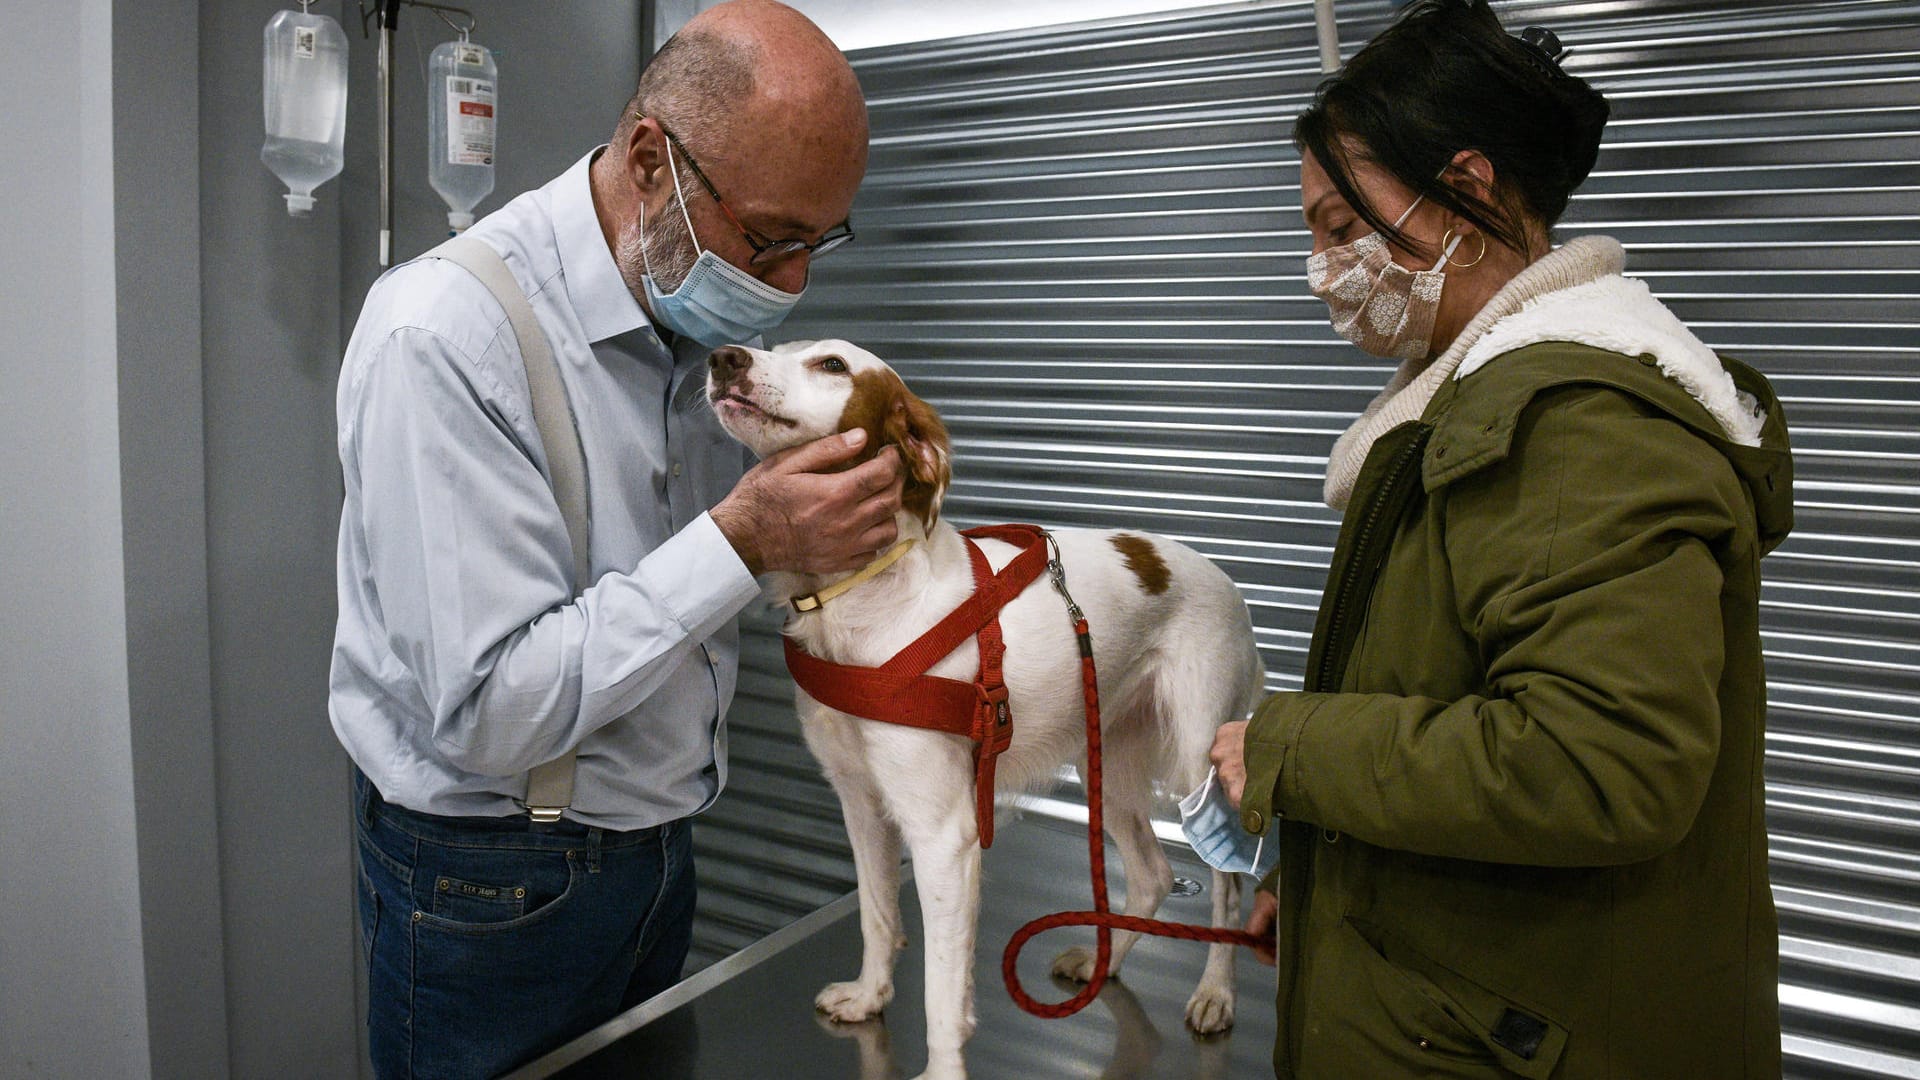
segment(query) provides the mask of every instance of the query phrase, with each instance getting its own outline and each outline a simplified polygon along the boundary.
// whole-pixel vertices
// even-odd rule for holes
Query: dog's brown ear
[[[938,413],[899,382],[897,393],[882,424],[882,443],[898,446],[905,475],[902,500],[903,508],[919,517],[929,530],[938,518],[940,506],[950,482],[950,438]]]

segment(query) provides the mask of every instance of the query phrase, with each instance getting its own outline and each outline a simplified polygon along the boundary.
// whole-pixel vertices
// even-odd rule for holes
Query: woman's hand
[[[1244,753],[1245,737],[1249,722],[1239,721],[1222,725],[1217,731],[1210,758],[1217,772],[1217,778],[1229,802],[1237,809],[1240,804],[1247,777]]]
[[[1262,890],[1255,890],[1252,910],[1244,927],[1247,932],[1265,939],[1265,943],[1251,947],[1260,963],[1270,966],[1276,966],[1275,924],[1278,904],[1276,894]]]

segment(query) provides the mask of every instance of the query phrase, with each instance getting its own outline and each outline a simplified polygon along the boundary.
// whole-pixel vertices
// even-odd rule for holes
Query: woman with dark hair
[[[1332,449],[1324,495],[1346,513],[1300,692],[1275,694],[1246,722],[1223,727],[1213,756],[1247,831],[1279,830],[1280,864],[1261,892],[1249,928],[1277,930],[1280,1077],[1778,1077],[1777,926],[1769,890],[1762,773],[1765,690],[1758,625],[1759,560],[1791,527],[1791,464],[1780,406],[1762,376],[1709,350],[1623,268],[1621,245],[1596,235],[1553,246],[1549,232],[1592,167],[1609,108],[1601,94],[1560,68],[1558,42],[1544,30],[1509,37],[1483,0],[1421,0],[1320,87],[1298,124],[1304,214],[1314,241],[1307,279],[1342,334],[1369,353],[1402,361],[1385,388]]]

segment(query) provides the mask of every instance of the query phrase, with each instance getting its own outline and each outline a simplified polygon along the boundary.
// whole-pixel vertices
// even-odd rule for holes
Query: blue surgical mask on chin
[[[806,292],[788,293],[764,283],[701,246],[687,213],[672,155],[672,144],[668,141],[667,152],[676,195],[688,233],[699,255],[683,281],[671,292],[662,292],[652,276],[645,240],[645,207],[641,207],[643,286],[655,320],[677,334],[685,335],[709,347],[744,343],[780,325]]]
[[[1251,835],[1242,827],[1240,815],[1229,802],[1214,770],[1210,770],[1206,780],[1179,803],[1183,832],[1197,855],[1215,870],[1264,877],[1278,859],[1278,845],[1267,847],[1264,836]]]

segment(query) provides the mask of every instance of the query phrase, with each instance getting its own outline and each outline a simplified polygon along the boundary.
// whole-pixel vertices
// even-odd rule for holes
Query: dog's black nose
[[[713,376],[720,379],[730,379],[750,368],[753,361],[751,352],[737,346],[726,346],[714,351],[709,355],[708,364]]]

